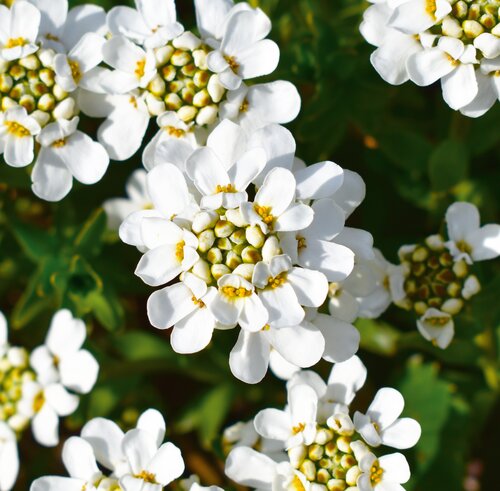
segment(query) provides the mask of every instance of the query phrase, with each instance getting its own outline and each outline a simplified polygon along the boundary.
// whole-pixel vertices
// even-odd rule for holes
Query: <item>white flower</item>
[[[39,124],[33,117],[29,116],[25,108],[21,106],[15,106],[8,109],[4,112],[0,112],[0,153],[3,153],[5,161],[8,165],[15,167],[23,167],[28,165],[34,160],[34,136],[38,134],[41,129]]]
[[[51,383],[45,387],[34,381],[26,381],[23,385],[23,393],[22,398],[19,402],[19,412],[25,417],[31,419],[31,426],[34,437],[41,445],[49,447],[56,446],[59,441],[58,431],[59,427],[59,417],[67,416],[73,413],[77,409],[79,402],[78,396],[71,394],[59,383]]]
[[[255,11],[243,10],[232,15],[226,24],[220,47],[208,55],[207,62],[209,69],[218,74],[221,84],[228,89],[237,90],[241,84],[242,80],[269,74],[275,70],[279,60],[279,48],[273,41],[265,39],[271,28],[271,23],[268,17],[261,11]]]
[[[0,421],[0,491],[9,491],[13,488],[16,481],[19,469],[19,461],[16,436],[14,432],[5,422]]]
[[[146,181],[147,172],[142,169],[137,169],[129,177],[126,184],[126,190],[127,198],[115,198],[109,199],[104,202],[103,207],[107,215],[108,221],[108,227],[113,230],[118,230],[122,222],[133,212],[141,210],[146,210],[152,207],[151,199],[147,190]]]
[[[237,90],[228,92],[226,102],[221,103],[220,112],[220,117],[229,119],[238,123],[247,131],[253,131],[272,123],[285,124],[295,119],[300,111],[301,101],[297,90],[294,85],[286,81],[276,81],[274,82],[249,86],[243,83]]]
[[[185,273],[183,281],[154,292],[148,299],[148,316],[153,326],[162,329],[173,328],[170,340],[174,350],[179,353],[195,353],[205,348],[211,340],[213,331],[216,326],[216,320],[207,305],[213,298],[216,292],[215,287],[208,287],[205,282],[191,273]]]
[[[51,48],[58,52],[67,53],[73,49],[83,36],[90,32],[103,36],[107,33],[106,24],[106,15],[104,9],[97,5],[86,4],[76,6],[68,11],[68,0],[28,0],[38,8],[41,14],[41,20],[38,35],[38,39],[45,48]]]
[[[390,388],[383,388],[378,391],[368,409],[366,415],[358,411],[354,414],[354,423],[357,430],[368,444],[374,447],[384,445],[400,449],[404,449],[413,447],[419,439],[421,434],[421,429],[419,424],[414,419],[408,418],[399,418],[404,406],[404,400],[401,394],[397,390]]]
[[[426,86],[440,80],[444,99],[451,108],[471,117],[478,117],[486,113],[498,99],[495,77],[497,63],[500,56],[499,23],[500,17],[488,2],[475,4],[451,2],[447,0],[379,0],[367,9],[360,30],[367,41],[378,48],[371,55],[372,64],[384,80],[392,84],[401,84],[409,79],[421,86]]]
[[[116,36],[106,42],[102,48],[103,58],[106,63],[115,69],[102,77],[101,83],[105,90],[112,94],[124,94],[140,87],[144,89],[156,73],[156,65],[154,56],[152,52],[144,50],[122,36]]]
[[[417,328],[423,337],[442,349],[444,349],[448,347],[452,340],[455,332],[453,319],[451,315],[434,308],[429,308],[422,317],[417,320]]]
[[[410,470],[406,459],[401,453],[394,453],[377,458],[374,454],[369,453],[360,460],[359,468],[362,472],[358,479],[357,484],[359,491],[366,491],[390,489],[396,491],[405,491],[401,485],[407,482],[410,477]]]
[[[37,51],[38,47],[35,42],[38,34],[41,16],[37,8],[25,1],[16,1],[10,9],[0,4],[0,15],[2,18],[0,25],[0,54],[3,59],[9,61],[25,57]]]
[[[3,357],[6,353],[8,349],[9,346],[8,341],[8,328],[7,321],[3,313],[0,310],[0,357]]]
[[[258,433],[266,438],[283,441],[286,449],[302,444],[309,445],[314,441],[316,435],[317,417],[318,397],[315,391],[307,385],[293,385],[288,392],[288,405],[286,410],[270,409],[264,409],[257,414],[254,421],[255,427]]]
[[[72,92],[78,87],[91,88],[92,84],[92,78],[97,71],[95,69],[103,60],[102,48],[105,41],[103,37],[95,33],[90,32],[84,35],[68,54],[57,54],[54,58],[54,68],[56,75],[56,82],[67,92]]]
[[[435,48],[426,49],[411,56],[408,61],[407,66],[410,77],[417,85],[426,86],[440,80],[444,99],[452,109],[459,109],[471,103],[478,93],[478,87],[474,64],[477,64],[476,49],[470,45],[465,45],[461,40],[442,36]]]
[[[500,225],[496,224],[490,224],[480,227],[480,217],[478,209],[473,204],[462,202],[456,202],[449,207],[446,213],[446,218],[449,240],[446,245],[456,260],[463,258],[470,264],[476,261],[494,259],[500,255]]]
[[[132,40],[149,48],[158,48],[170,40],[182,34],[184,28],[176,19],[176,10],[174,0],[135,0],[136,9],[121,6],[113,7],[109,12],[107,16],[107,23],[112,34],[125,36]]]
[[[99,367],[96,360],[90,352],[81,348],[86,338],[86,327],[82,320],[74,318],[69,310],[60,310],[53,317],[44,345],[40,346],[33,351],[29,361],[37,373],[38,381],[44,385],[60,382],[65,387],[78,393],[85,394],[91,391],[97,379]]]
[[[31,491],[62,491],[66,489],[86,489],[98,491],[109,491],[120,488],[124,491],[133,491],[139,489],[149,489],[158,491],[182,474],[184,470],[184,463],[179,449],[171,443],[162,443],[165,435],[165,421],[158,411],[149,409],[140,416],[136,428],[124,434],[116,424],[109,420],[101,418],[92,419],[82,428],[82,437],[72,437],[65,444],[63,450],[63,461],[70,477],[60,477],[50,476],[39,478],[32,483]],[[97,464],[111,474],[106,475]]]
[[[232,450],[226,460],[225,472],[228,477],[238,483],[252,488],[267,491],[278,491],[293,490],[298,491],[308,489],[306,481],[303,475],[299,472],[293,469],[289,463],[285,462],[278,463],[269,457],[250,448],[246,447],[239,447]]]
[[[73,178],[84,184],[93,184],[97,182],[104,176],[109,164],[109,156],[101,144],[93,141],[89,136],[76,129],[80,118],[76,117],[69,121],[61,119],[44,127],[37,137],[37,140],[41,146],[32,174],[32,190],[38,197],[50,201],[59,201],[71,191]]]

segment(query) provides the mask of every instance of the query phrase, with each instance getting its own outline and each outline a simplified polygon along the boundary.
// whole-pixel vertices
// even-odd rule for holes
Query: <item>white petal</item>
[[[213,150],[224,167],[227,171],[243,154],[242,148],[243,150],[246,146],[246,137],[245,133],[240,126],[228,120],[223,120],[218,124],[210,134],[207,140],[207,146]]]
[[[180,450],[176,446],[169,442],[162,445],[158,450],[152,460],[147,467],[147,470],[156,476],[156,481],[165,486],[182,475],[185,468],[184,462]]]
[[[212,37],[210,38],[218,39],[220,34],[220,25],[233,5],[232,0],[213,0],[209,2],[202,0],[195,0],[196,16],[198,28],[203,38]]]
[[[36,161],[31,175],[32,183],[32,189],[35,195],[42,199],[53,202],[60,201],[71,191],[73,182],[73,177],[64,163],[55,151],[42,147]]]
[[[344,172],[342,168],[333,162],[326,161],[317,163],[295,172],[295,176],[297,183],[297,197],[300,199],[318,199],[331,197],[342,185],[344,178]]]
[[[421,435],[421,428],[419,423],[413,419],[409,418],[401,418],[387,428],[382,433],[382,442],[384,445],[399,449],[405,449],[413,447],[418,441]]]
[[[431,27],[448,14],[451,10],[451,5],[445,0],[436,0],[436,12],[430,12],[427,5],[426,0],[410,0],[410,1],[400,4],[395,10],[389,22],[390,26],[398,29],[407,34],[418,34],[426,30]]]
[[[123,460],[123,454],[121,448],[121,444],[124,434],[117,424],[108,419],[100,418],[95,418],[85,424],[81,433],[82,437],[91,444],[98,462],[110,470],[114,470],[117,465]]]
[[[251,332],[256,332],[262,329],[262,327],[266,325],[269,315],[267,310],[258,296],[255,293],[245,299],[242,310],[240,314],[239,321],[240,327]]]
[[[328,283],[325,276],[322,273],[302,268],[294,268],[288,275],[288,280],[291,284],[301,305],[308,307],[319,307],[325,301],[328,291]]]
[[[103,8],[97,5],[85,4],[72,8],[68,13],[61,38],[68,51],[72,49],[85,33],[90,32],[96,33],[102,36],[106,34],[107,30],[106,23],[106,14]]]
[[[70,356],[66,356],[61,360],[60,365],[61,381],[64,386],[80,394],[86,394],[90,392],[94,386],[98,376],[99,366],[96,360],[92,354],[85,350],[82,350]]]
[[[14,167],[23,167],[28,165],[34,160],[34,141],[32,136],[18,137],[11,136],[7,138],[4,153],[4,158],[6,163]]]
[[[58,434],[59,422],[57,414],[48,404],[44,404],[40,411],[36,413],[31,423],[33,434],[37,442],[44,446],[50,447],[58,445],[59,440]]]
[[[378,391],[368,409],[367,413],[373,420],[377,422],[382,429],[392,424],[399,416],[402,412],[404,407],[404,398],[398,391],[392,388],[383,388]]]
[[[193,295],[188,287],[182,283],[177,283],[155,292],[148,299],[147,307],[148,317],[152,325],[160,329],[166,329],[173,326],[179,321],[194,311],[196,307],[191,298]]]
[[[44,395],[46,399],[46,403],[43,407],[50,405],[59,416],[67,416],[73,413],[77,409],[79,402],[79,397],[70,393],[60,384],[51,384],[45,388]]]
[[[343,362],[351,358],[358,350],[360,339],[359,331],[355,327],[348,323],[324,314],[318,314],[313,322],[320,330],[325,340],[325,348],[323,358],[328,361],[334,363]]]
[[[166,426],[165,421],[163,417],[160,412],[154,409],[147,409],[139,418],[136,427],[140,429],[148,432],[154,436],[158,447],[161,445],[165,436]]]
[[[145,283],[151,286],[159,286],[167,283],[179,275],[183,269],[180,261],[176,256],[176,246],[172,245],[165,245],[156,248],[145,253],[140,260],[136,269],[135,274],[141,278]]]
[[[186,171],[202,195],[209,196],[217,193],[217,185],[226,186],[230,184],[229,177],[222,164],[213,150],[207,147],[203,147],[194,151],[186,163]]]
[[[451,108],[457,110],[469,104],[476,96],[478,92],[478,84],[476,78],[474,66],[471,64],[464,64],[462,63],[451,73],[443,77],[441,81],[444,100]]]
[[[298,325],[303,319],[305,314],[300,305],[294,290],[290,284],[286,283],[276,288],[267,288],[259,292],[259,297],[267,310],[269,314],[269,322],[278,327]]]
[[[408,72],[412,81],[418,85],[424,86],[430,85],[451,72],[455,69],[455,60],[449,59],[447,54],[438,48],[431,48],[416,53],[409,58],[407,64]]]
[[[91,445],[85,440],[79,437],[71,437],[65,442],[62,453],[62,459],[68,473],[71,477],[81,479],[85,481],[89,481],[99,472]]]
[[[341,363],[336,363],[332,369],[328,380],[327,397],[329,399],[349,405],[352,401],[356,393],[365,383],[367,375],[367,369],[356,355],[348,360]]]
[[[206,306],[201,308],[197,307],[195,311],[177,322],[173,329],[170,341],[173,349],[178,353],[189,354],[198,352],[205,348],[210,343],[215,325],[215,318]]]
[[[83,487],[87,484],[85,480],[69,478],[70,477],[49,476],[45,476],[34,480],[30,488],[30,491],[81,491]]]
[[[314,217],[314,213],[311,207],[301,203],[299,203],[289,207],[277,220],[274,227],[276,231],[284,232],[301,230],[309,226],[312,222]]]
[[[276,468],[277,464],[271,458],[252,449],[247,447],[239,447],[232,450],[226,459],[225,472],[228,477],[238,483],[247,486],[258,489],[271,489],[271,487],[276,475]]]
[[[478,230],[468,235],[466,239],[467,243],[472,247],[472,259],[475,261],[479,261],[493,259],[500,255],[500,225],[494,224],[489,224],[482,227]]]
[[[82,345],[86,337],[86,331],[85,324],[82,320],[74,318],[69,310],[65,309],[59,311],[53,316],[46,340],[46,344],[52,353],[61,357],[66,354],[75,353]]]
[[[143,470],[147,470],[147,466],[151,461],[157,451],[156,440],[156,436],[140,429],[132,429],[126,433],[122,441],[122,449],[130,465],[133,474],[140,474]]]
[[[411,475],[408,463],[406,459],[402,454],[398,453],[393,454],[385,455],[379,458],[380,467],[384,470],[384,474],[388,481],[392,481],[398,483],[404,484],[409,480]]]
[[[240,330],[237,342],[230,353],[229,362],[231,370],[234,376],[246,383],[255,384],[260,382],[265,376],[269,365],[270,349],[269,343],[261,332],[253,333],[244,330]]]
[[[314,389],[306,385],[298,385],[291,388],[288,393],[288,401],[291,414],[292,424],[294,425],[302,423],[304,424],[309,423],[316,422],[316,414],[318,402],[318,398]]]
[[[357,208],[364,199],[366,194],[366,187],[364,182],[360,175],[349,170],[344,169],[343,176],[343,183],[339,190],[336,191],[333,196],[333,200],[343,209],[346,214],[346,218]]]
[[[254,201],[261,206],[270,207],[273,215],[278,216],[282,214],[289,206],[295,195],[296,182],[292,173],[284,168],[277,167],[270,171],[265,178],[264,183],[257,193]]]
[[[257,42],[252,46],[238,53],[237,61],[240,65],[237,73],[244,79],[248,79],[270,74],[275,70],[279,62],[280,52],[278,45],[273,41],[266,39]]]
[[[290,416],[284,411],[276,409],[264,409],[255,415],[254,423],[256,431],[265,438],[282,441],[284,442],[290,437],[291,431],[291,425]]]
[[[455,202],[447,209],[445,217],[449,239],[458,242],[464,240],[467,235],[480,229],[480,216],[477,207],[470,203],[460,202]]]

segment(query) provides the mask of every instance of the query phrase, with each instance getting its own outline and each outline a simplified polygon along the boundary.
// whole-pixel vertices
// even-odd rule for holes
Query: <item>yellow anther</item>
[[[192,296],[192,301],[197,307],[201,309],[206,307],[205,303],[201,300],[196,298],[195,296]]]
[[[65,146],[66,144],[66,139],[64,138],[57,140],[53,142],[51,146],[56,148],[60,148]]]
[[[145,74],[145,71],[146,59],[139,60],[141,61],[136,62],[136,68],[134,72],[138,79],[142,78]]]
[[[31,135],[30,131],[19,123],[12,121],[7,121],[4,123],[7,128],[7,132],[17,137],[26,137]]]
[[[279,287],[286,283],[287,279],[287,274],[285,273],[280,273],[280,274],[274,277],[269,277],[268,280],[268,287],[274,289]]]
[[[437,19],[435,15],[437,10],[436,0],[426,0],[425,10],[433,19]]]
[[[263,222],[267,224],[267,225],[271,225],[274,221],[274,217],[271,213],[271,208],[269,207],[262,206],[258,205],[254,205],[254,209],[258,215],[262,218]]]
[[[239,111],[242,112],[247,112],[249,108],[249,101],[245,98],[241,105],[240,106]]]
[[[184,250],[185,242],[183,241],[181,241],[176,244],[175,255],[177,259],[179,262],[183,260],[184,258]]]
[[[238,192],[233,184],[229,184],[227,185],[217,185],[216,188],[216,193],[222,193],[220,192],[229,193],[233,193]]]
[[[40,391],[35,397],[33,401],[33,409],[35,413],[38,413],[42,408],[45,403],[45,397],[43,391]]]
[[[381,469],[378,461],[375,461],[370,470],[370,479],[372,483],[372,484],[376,485],[380,483],[382,479],[383,474],[383,470]]]
[[[169,135],[177,138],[181,138],[185,136],[186,132],[185,130],[180,129],[173,126],[167,126],[163,128]]]
[[[221,292],[226,296],[230,298],[242,298],[251,296],[253,292],[242,287],[237,288],[235,287],[229,286],[225,286],[221,288]]]
[[[305,429],[305,424],[303,423],[299,423],[298,425],[293,427],[292,429],[292,433],[296,435],[297,434],[301,432]]]
[[[297,246],[299,250],[303,249],[307,247],[307,242],[305,238],[300,236],[298,237],[297,238]]]
[[[429,317],[425,319],[425,323],[426,322],[436,327],[442,327],[446,325],[449,321],[449,318],[444,316],[443,317],[439,316],[432,316],[434,317]]]
[[[19,38],[10,38],[5,45],[5,48],[9,49],[12,48],[26,45],[27,43],[26,39],[22,37],[17,37]]]
[[[80,66],[78,62],[74,60],[68,60],[68,63],[70,67],[72,76],[77,85],[80,81],[83,75],[80,69]]]
[[[144,480],[146,482],[153,484],[157,484],[156,479],[156,475],[148,471],[144,470],[143,469],[140,473],[135,475],[136,478]]]
[[[237,72],[240,66],[235,57],[233,56],[225,56],[224,58],[233,72]]]

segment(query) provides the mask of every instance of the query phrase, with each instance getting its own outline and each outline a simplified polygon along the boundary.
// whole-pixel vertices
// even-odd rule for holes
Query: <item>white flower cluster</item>
[[[40,477],[31,484],[30,491],[62,491],[73,490],[100,491],[135,491],[139,490],[160,491],[183,474],[185,467],[180,450],[170,442],[163,443],[166,429],[163,416],[157,410],[149,409],[139,417],[136,427],[124,433],[117,424],[110,420],[102,418],[95,418],[84,425],[80,437],[71,437],[65,442],[62,453],[62,459],[70,477],[50,476]],[[214,486],[202,488],[194,481],[183,487],[187,491],[223,491]]]
[[[365,11],[361,32],[367,41],[378,48],[371,55],[371,62],[383,79],[392,84],[399,85],[410,79],[419,86],[427,86],[440,80],[444,99],[451,108],[471,117],[478,117],[486,113],[500,97],[500,2],[496,0],[369,0],[374,4]]]
[[[420,437],[420,425],[413,419],[399,417],[404,407],[404,399],[399,392],[391,388],[380,389],[365,414],[357,411],[352,420],[349,414],[349,406],[366,379],[366,369],[357,356],[334,365],[327,384],[314,372],[305,371],[295,374],[288,383],[288,404],[284,410],[265,409],[258,413],[252,423],[242,426],[247,430],[240,433],[241,441],[232,441],[233,448],[229,454],[226,463],[226,475],[240,484],[261,490],[342,491],[403,490],[402,484],[408,481],[410,474],[408,463],[401,452],[378,456],[377,448],[382,445],[399,449],[406,449],[415,445]]]
[[[479,292],[481,287],[478,278],[470,271],[475,262],[493,259],[500,255],[500,225],[494,224],[480,226],[480,216],[476,206],[463,202],[456,202],[447,209],[446,216],[447,229],[449,240],[445,242],[441,235],[434,235],[427,238],[423,245],[404,245],[399,252],[401,265],[391,269],[390,282],[394,302],[399,306],[408,310],[414,310],[419,316],[417,327],[423,337],[442,349],[448,347],[454,337],[455,329],[453,317],[461,311],[468,300]]]
[[[231,119],[247,128],[256,129],[269,123],[287,123],[296,117],[300,108],[300,98],[294,86],[288,82],[283,81],[247,86],[244,81],[269,74],[275,70],[279,60],[279,48],[273,41],[266,39],[271,29],[271,22],[262,10],[252,8],[245,1],[234,5],[232,0],[194,0],[199,36],[185,29],[177,20],[175,0],[135,0],[136,9],[120,6],[112,8],[107,15],[107,24],[111,37],[103,46],[103,58],[106,68],[101,68],[92,90],[83,93],[80,102],[83,112],[91,116],[107,118],[99,130],[99,140],[106,148],[111,158],[121,160],[131,157],[140,147],[151,117],[157,117],[158,133],[144,151],[153,153],[158,142],[170,136],[180,136],[187,132],[194,139],[204,139],[206,131],[221,118]]]
[[[33,192],[40,198],[51,201],[61,200],[71,190],[73,178],[85,184],[93,184],[100,180],[106,171],[109,163],[109,157],[103,146],[78,129],[78,100],[81,89],[90,87],[102,60],[102,47],[106,30],[104,11],[98,6],[84,5],[68,10],[68,0],[33,0],[29,2],[20,0],[13,3],[10,8],[0,5],[0,126],[0,150],[7,164],[14,167],[24,167],[35,161],[31,176]]]
[[[138,247],[144,253],[135,273],[150,286],[169,285],[151,295],[147,305],[150,322],[159,329],[172,328],[171,345],[178,353],[194,353],[208,346],[214,330],[241,327],[239,338],[230,356],[231,371],[239,378],[249,383],[258,383],[266,374],[272,348],[291,364],[301,367],[310,367],[323,358],[331,362],[344,361],[358,350],[359,332],[349,323],[318,312],[327,299],[330,282],[342,283],[353,271],[355,254],[350,247],[372,258],[371,237],[368,233],[344,227],[346,218],[364,197],[364,184],[357,174],[343,170],[332,162],[321,162],[308,167],[294,158],[295,142],[289,131],[274,123],[250,132],[230,120],[223,120],[211,132],[204,146],[200,147],[187,137],[170,138],[158,144],[152,160],[144,160],[148,175],[136,173],[129,184],[131,201],[110,201],[105,205],[114,223],[133,207],[142,208],[128,216],[120,226],[120,237],[124,242]]]
[[[97,379],[99,367],[94,357],[86,350],[81,348],[86,338],[85,324],[80,320],[73,318],[69,310],[60,310],[53,317],[44,345],[38,347],[30,354],[23,348],[9,346],[7,339],[8,329],[4,316],[0,312],[0,491],[8,491],[14,486],[19,468],[17,440],[30,424],[36,441],[45,446],[56,446],[59,442],[59,417],[69,416],[77,409],[79,402],[78,394],[85,394],[91,391]]]

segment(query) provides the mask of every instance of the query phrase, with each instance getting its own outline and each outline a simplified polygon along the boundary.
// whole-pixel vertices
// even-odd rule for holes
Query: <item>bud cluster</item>
[[[479,291],[480,287],[477,277],[470,273],[470,266],[462,259],[455,260],[445,246],[440,236],[429,236],[423,244],[401,248],[399,253],[403,269],[404,280],[404,290],[407,296],[402,301],[396,302],[399,306],[408,310],[412,309],[419,315],[424,315],[429,308],[434,308],[451,315],[455,315],[459,313],[468,299]]]
[[[70,119],[76,115],[76,102],[57,84],[53,63],[55,52],[49,49],[40,49],[35,53],[15,61],[0,60],[0,110],[4,111],[17,105],[23,106],[26,110],[42,127],[57,119]]]
[[[483,33],[490,33],[500,37],[500,0],[457,0],[449,2],[453,4],[451,14],[443,20],[442,25],[436,26],[431,30],[431,32],[461,39],[465,43],[473,43],[474,39]]]
[[[290,461],[295,469],[299,470],[309,482],[319,485],[321,489],[332,491],[354,490],[358,479],[361,473],[355,450],[350,445],[356,442],[354,446],[359,445],[365,450],[366,445],[360,441],[351,424],[346,427],[338,426],[335,422],[334,418],[330,418],[326,425],[318,425],[315,441],[310,445],[302,445],[288,450]]]
[[[219,81],[218,75],[214,74],[208,70],[207,58],[210,48],[204,45],[199,45],[195,49],[191,49],[177,39],[164,46],[155,50],[155,55],[158,73],[149,84],[146,89],[146,102],[151,115],[155,116],[167,111],[176,111],[180,119],[187,123],[194,121],[199,125],[211,124],[216,120],[218,113],[218,105],[227,93]]]
[[[264,234],[258,225],[251,226],[246,223],[238,210],[226,210],[222,208],[216,211],[203,211],[197,214],[193,221],[192,232],[198,237],[198,250],[201,260],[196,263],[192,271],[195,275],[201,278],[208,284],[215,283],[223,275],[235,272],[247,280],[251,281],[255,264],[267,258],[271,258],[279,252],[279,241],[275,234]]]
[[[35,373],[30,369],[28,361],[29,357],[27,351],[23,348],[10,347],[7,351],[0,359],[0,420],[9,424],[15,431],[20,432],[24,430],[28,423],[28,419],[21,417],[18,413],[18,404],[22,397],[24,382],[35,379]]]

